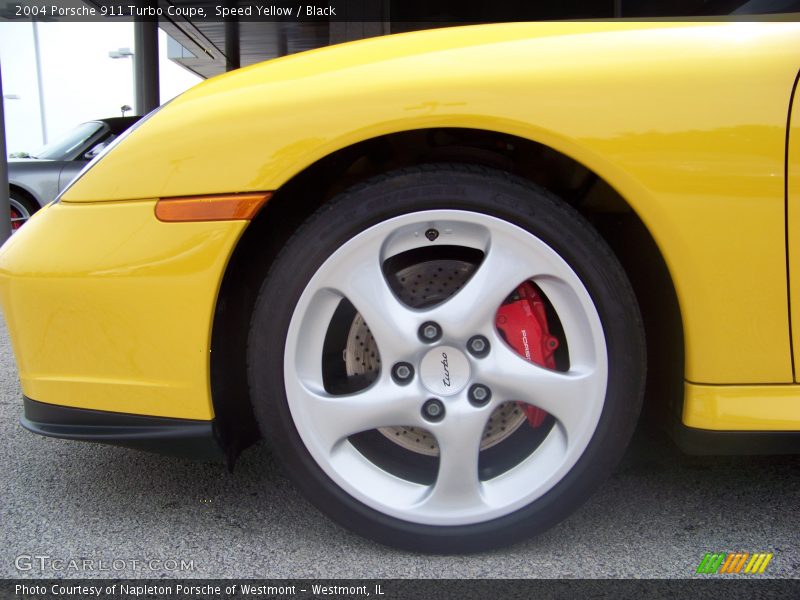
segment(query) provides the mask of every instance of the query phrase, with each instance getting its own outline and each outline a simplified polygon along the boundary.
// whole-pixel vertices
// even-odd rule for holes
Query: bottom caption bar
[[[372,598],[379,600],[390,600],[412,598],[420,600],[459,599],[482,599],[495,600],[530,599],[619,598],[725,598],[729,600],[740,598],[800,598],[800,580],[784,579],[743,580],[739,579],[649,580],[526,579],[514,580],[463,579],[457,580],[414,579],[362,580],[237,580],[233,579],[217,580],[188,579],[184,580],[112,580],[98,579],[50,579],[49,580],[11,579],[0,580],[0,599],[36,600],[42,598],[57,600],[95,598],[106,600],[151,599],[171,598],[188,600],[225,599],[253,599]]]

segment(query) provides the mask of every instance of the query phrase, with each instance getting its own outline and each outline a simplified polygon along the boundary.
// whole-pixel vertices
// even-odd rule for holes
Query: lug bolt
[[[419,336],[421,340],[427,343],[432,343],[440,339],[442,335],[441,327],[435,322],[430,321],[422,324],[419,329]]]
[[[467,348],[471,354],[477,358],[482,358],[489,354],[490,346],[489,341],[483,335],[476,335],[468,339]]]
[[[444,405],[439,399],[432,398],[425,402],[422,407],[422,416],[427,420],[435,422],[435,421],[439,421],[444,417],[445,411]]]
[[[469,389],[468,395],[469,395],[469,402],[476,406],[485,406],[490,400],[492,395],[490,389],[486,386],[482,384],[473,384]]]
[[[408,384],[414,376],[413,366],[410,364],[405,362],[401,362],[394,365],[392,369],[392,377],[395,382],[402,385]]]

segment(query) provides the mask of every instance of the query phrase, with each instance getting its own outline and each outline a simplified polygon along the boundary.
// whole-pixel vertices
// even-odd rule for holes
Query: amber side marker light
[[[251,220],[259,210],[272,196],[272,192],[261,192],[259,193],[250,193],[164,198],[158,200],[155,209],[155,215],[160,220],[166,222],[211,221],[232,220]]]

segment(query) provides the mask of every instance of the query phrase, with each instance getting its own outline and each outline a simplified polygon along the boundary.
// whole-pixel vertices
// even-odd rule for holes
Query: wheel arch
[[[346,145],[304,167],[276,191],[272,199],[246,229],[233,252],[221,284],[212,329],[211,392],[219,429],[231,460],[259,437],[250,403],[245,366],[246,341],[250,318],[259,288],[275,256],[302,221],[334,194],[371,177],[411,165],[442,162],[463,162],[497,168],[532,181],[563,198],[585,215],[615,252],[632,283],[644,319],[649,363],[644,413],[666,427],[669,419],[679,417],[683,403],[684,341],[681,313],[673,278],[654,235],[641,213],[649,195],[634,180],[599,156],[589,153],[570,141],[550,135],[521,137],[506,131],[457,127],[432,127],[385,134]]]
[[[28,189],[16,183],[9,182],[9,192],[13,195],[14,193],[18,194],[30,202],[35,211],[41,209],[41,205],[38,201],[33,193]]]

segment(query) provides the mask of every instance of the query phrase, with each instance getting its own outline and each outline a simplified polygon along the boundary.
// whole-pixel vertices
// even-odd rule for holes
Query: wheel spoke
[[[505,246],[499,244],[490,248],[479,268],[475,271],[464,287],[445,302],[433,308],[429,313],[428,318],[441,324],[450,335],[462,337],[478,330],[487,323],[491,323],[499,306],[521,281],[525,279],[523,266],[517,258],[510,254]]]
[[[594,342],[595,339],[602,339],[603,335],[602,330],[591,322],[587,317],[588,312],[594,310],[592,306],[586,306],[574,292],[574,286],[563,280],[554,276],[542,275],[533,279],[554,307],[562,326],[569,348],[569,358],[571,366],[575,368],[581,368],[595,363],[597,359],[597,353]]]
[[[494,402],[521,401],[534,405],[553,415],[561,424],[570,438],[579,436],[598,408],[602,406],[605,394],[605,369],[599,366],[583,366],[564,372],[553,371],[527,361],[508,348],[498,336],[491,355],[481,366],[480,379],[492,389]]]
[[[324,285],[337,294],[348,299],[364,319],[375,339],[384,362],[394,362],[415,349],[418,344],[416,333],[420,318],[415,312],[402,304],[390,288],[381,269],[379,254],[376,248],[366,248],[360,252],[350,252],[347,260],[342,260],[326,274]]]
[[[531,246],[529,234],[521,230],[503,231],[492,230],[483,261],[464,287],[449,299],[429,312],[429,318],[440,323],[454,336],[465,336],[493,326],[496,311],[503,302],[523,281],[536,277],[542,277],[558,271],[554,261],[563,262],[552,250],[543,245]]]
[[[489,411],[476,412],[468,407],[450,410],[441,426],[433,429],[440,451],[439,468],[436,482],[423,502],[422,508],[426,511],[468,511],[484,505],[482,486],[478,474],[478,459],[481,439],[488,417]]]
[[[411,387],[398,387],[388,377],[384,377],[362,392],[346,395],[332,395],[304,382],[298,382],[296,389],[302,397],[302,408],[292,415],[314,429],[322,450],[329,453],[337,443],[351,435],[385,426],[422,426],[422,420],[420,414],[420,394]]]

